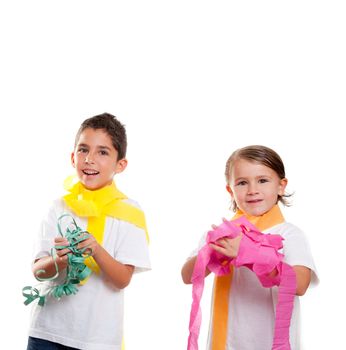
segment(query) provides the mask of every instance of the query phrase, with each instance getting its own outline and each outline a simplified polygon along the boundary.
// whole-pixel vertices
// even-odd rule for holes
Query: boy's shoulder
[[[141,209],[141,208],[138,202],[130,198],[126,198],[126,199],[121,200],[127,204],[131,205],[139,209]]]
[[[50,207],[51,209],[55,209],[59,211],[62,209],[65,209],[67,206],[63,197],[64,196],[56,198],[52,202],[51,200]],[[127,199],[122,199],[122,201],[139,209],[141,209],[141,207],[137,201],[131,198],[125,198]]]

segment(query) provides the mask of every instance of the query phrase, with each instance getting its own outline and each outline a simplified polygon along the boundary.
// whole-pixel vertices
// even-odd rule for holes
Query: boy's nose
[[[86,164],[93,164],[94,162],[91,156],[89,155],[87,156],[86,156],[84,161],[85,161]]]

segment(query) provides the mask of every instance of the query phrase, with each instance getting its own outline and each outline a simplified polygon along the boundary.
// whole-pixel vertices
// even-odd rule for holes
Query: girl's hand
[[[235,238],[232,239],[228,238],[222,238],[217,241],[216,240],[216,244],[210,243],[209,246],[216,251],[222,254],[231,258],[233,258],[237,257],[242,236],[240,235]]]

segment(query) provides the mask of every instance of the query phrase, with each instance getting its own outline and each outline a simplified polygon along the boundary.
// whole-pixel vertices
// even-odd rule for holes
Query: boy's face
[[[80,135],[74,150],[71,156],[72,165],[76,168],[77,175],[81,183],[89,190],[96,190],[108,185],[112,182],[114,175],[123,171],[126,167],[127,163],[127,159],[118,160],[118,153],[112,143],[110,136],[102,129],[98,129],[86,128]]]

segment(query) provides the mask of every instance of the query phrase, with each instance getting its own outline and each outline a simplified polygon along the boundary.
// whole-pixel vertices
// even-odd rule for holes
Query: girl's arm
[[[296,294],[298,296],[303,296],[308,288],[311,280],[311,270],[308,268],[304,266],[297,265],[292,267],[295,272],[296,276],[296,281],[297,285]],[[272,272],[267,275],[272,278],[273,278],[277,276],[278,272],[276,268],[272,271]]]
[[[225,255],[233,258],[237,256],[239,248],[240,242],[240,236],[233,239],[226,238],[218,240],[218,245],[214,244],[209,244],[213,249]],[[296,274],[297,288],[296,295],[303,296],[309,286],[311,279],[311,270],[305,266],[297,265],[292,267]],[[272,272],[267,275],[273,279],[278,273],[276,267]],[[184,282],[187,283],[183,278]],[[191,279],[191,275],[186,275],[190,276]]]
[[[195,256],[186,261],[186,262],[183,266],[181,271],[181,275],[184,283],[187,284],[191,284],[191,279],[195,264],[197,257],[198,256]],[[210,272],[207,268],[205,275],[206,276],[207,276],[211,273]]]
[[[308,268],[304,266],[296,265],[297,266],[293,266],[293,268],[296,274],[297,288],[296,295],[301,296],[303,296],[308,288],[311,280],[311,270]]]

